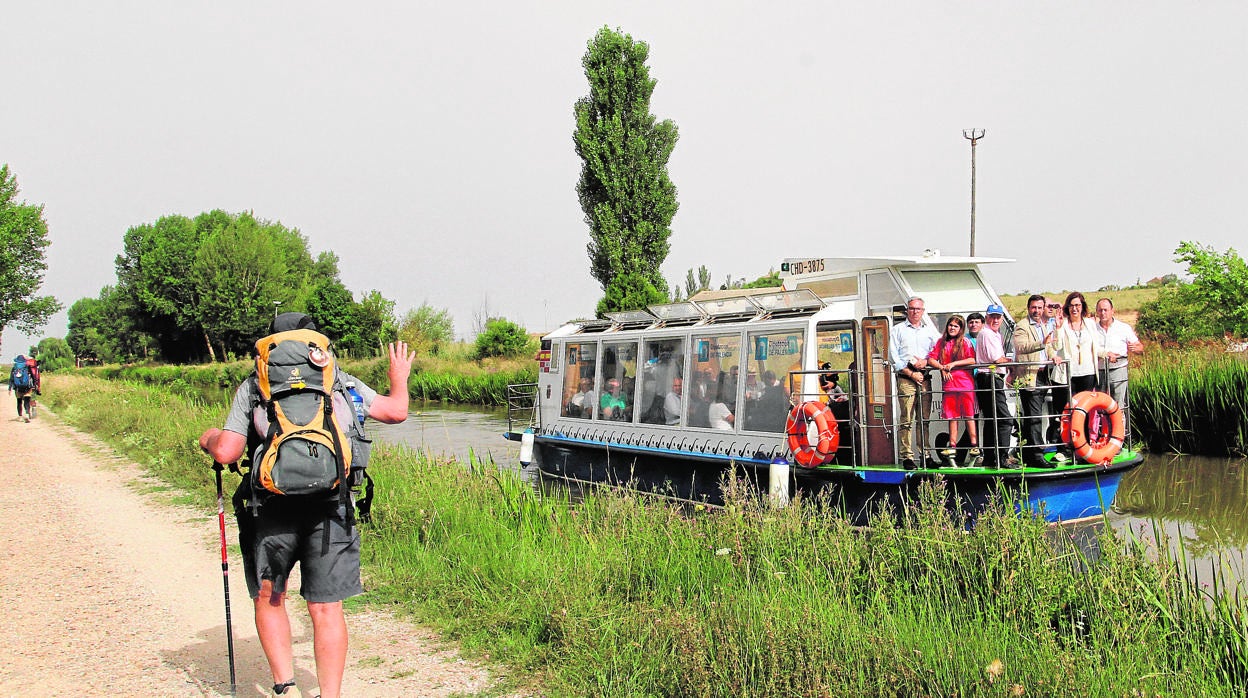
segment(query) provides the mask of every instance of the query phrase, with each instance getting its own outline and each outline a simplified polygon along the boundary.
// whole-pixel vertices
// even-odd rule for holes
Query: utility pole
[[[976,201],[976,149],[977,141],[986,135],[986,129],[963,129],[963,137],[971,141],[971,198],[970,221],[970,256],[975,257],[975,223]]]

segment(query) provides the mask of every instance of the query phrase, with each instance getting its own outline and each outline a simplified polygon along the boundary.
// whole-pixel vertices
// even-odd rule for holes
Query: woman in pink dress
[[[976,408],[973,379],[971,369],[965,367],[976,363],[975,350],[966,336],[966,323],[964,317],[955,314],[948,318],[944,334],[927,357],[929,366],[942,372],[943,384],[942,417],[948,420],[949,446],[940,453],[946,459],[952,461],[956,454],[955,446],[958,442],[957,425],[959,420],[964,420],[971,447],[969,463],[980,455],[975,418]]]

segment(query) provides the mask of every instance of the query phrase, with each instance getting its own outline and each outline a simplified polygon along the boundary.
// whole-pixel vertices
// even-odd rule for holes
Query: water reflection
[[[433,403],[422,406],[415,402],[416,407],[404,423],[392,425],[369,421],[369,432],[374,439],[389,443],[403,443],[417,450],[434,454],[450,455],[466,463],[470,450],[479,459],[492,458],[501,465],[518,465],[519,444],[502,438],[507,426],[506,410],[501,408],[466,407]]]
[[[1182,537],[1189,553],[1204,556],[1226,548],[1243,549],[1248,546],[1248,460],[1155,454],[1148,456],[1141,466],[1123,477],[1117,493],[1114,514],[1142,524],[1155,520],[1164,522]]]

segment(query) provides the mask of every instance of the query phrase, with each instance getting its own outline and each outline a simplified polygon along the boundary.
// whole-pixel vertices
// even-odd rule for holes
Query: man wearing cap
[[[1005,352],[1003,339],[1000,333],[1004,318],[1004,307],[995,303],[989,305],[985,312],[986,319],[984,328],[980,331],[976,345],[976,361],[981,364],[993,364],[989,367],[980,368],[975,377],[979,406],[984,423],[981,433],[981,442],[987,465],[991,467],[1000,467],[1006,460],[1011,430],[1011,418],[1007,399],[1005,378],[1008,368],[999,365],[1010,361]]]
[[[911,435],[917,401],[921,403],[920,417],[930,412],[931,396],[927,389],[925,371],[927,367],[927,357],[941,336],[935,328],[924,321],[925,304],[922,298],[913,297],[907,300],[905,308],[906,319],[892,327],[889,339],[890,361],[897,377],[898,409],[897,427],[899,442],[899,455],[904,467],[908,469],[916,467]]]
[[[254,603],[257,634],[269,664],[276,695],[300,697],[295,680],[290,620],[286,611],[286,581],[296,562],[300,563],[301,594],[306,601],[313,628],[313,646],[321,698],[337,698],[340,694],[347,653],[348,639],[342,600],[364,592],[360,579],[360,537],[349,504],[339,501],[335,506],[291,498],[272,500],[254,511],[240,502],[250,498],[249,479],[245,477],[235,498],[245,576]],[[257,434],[257,410],[264,411],[254,375],[239,386],[223,429],[210,428],[200,436],[199,446],[218,463],[232,464],[261,443],[263,434]],[[390,393],[381,395],[340,369],[336,369],[335,386],[354,383],[370,418],[389,424],[403,422],[409,413],[408,380],[414,355],[403,341],[388,345]],[[316,325],[306,314],[290,312],[276,316],[270,327],[270,334],[301,329],[316,330]],[[340,408],[336,394],[334,415],[341,426],[345,420],[354,431],[356,419],[344,397]]]

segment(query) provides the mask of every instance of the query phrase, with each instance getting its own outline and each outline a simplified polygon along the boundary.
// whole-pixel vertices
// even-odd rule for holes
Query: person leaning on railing
[[[975,376],[978,402],[984,423],[981,433],[981,445],[985,455],[985,464],[990,467],[998,467],[1008,464],[1007,454],[1010,444],[1011,422],[1007,396],[1005,379],[1008,369],[1000,365],[1011,361],[1005,354],[1004,345],[1000,331],[1004,318],[1004,307],[994,303],[985,310],[986,320],[984,328],[980,331],[976,345],[976,359],[978,363],[988,365],[979,369]]]

